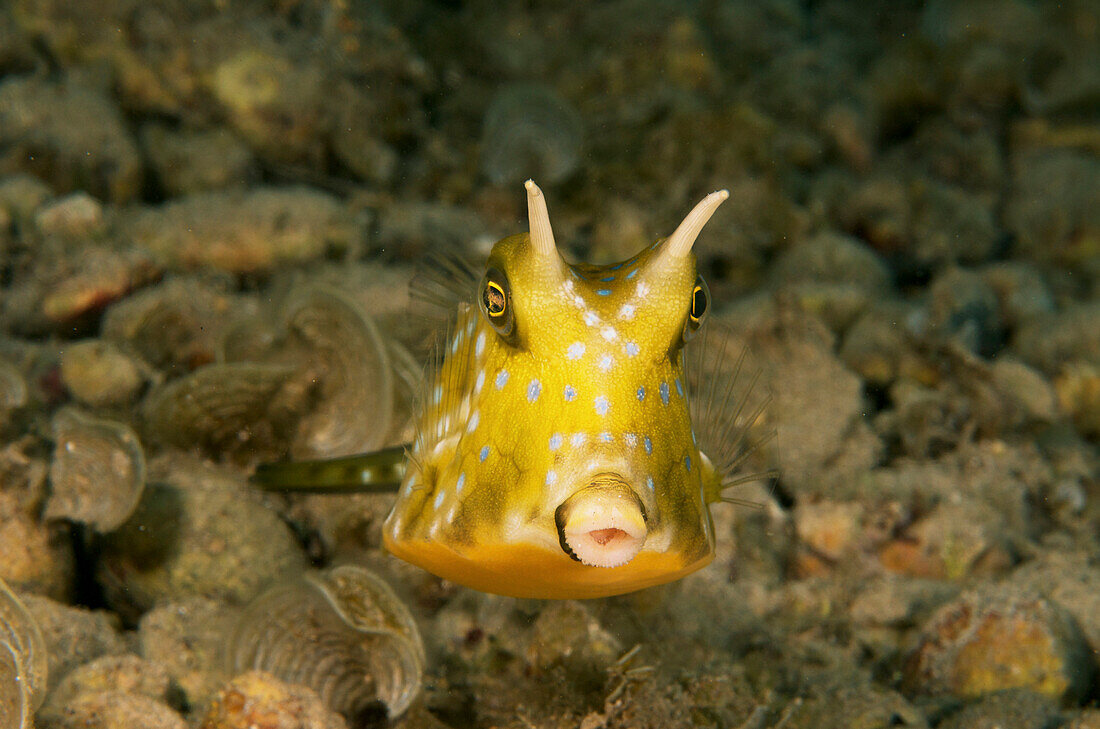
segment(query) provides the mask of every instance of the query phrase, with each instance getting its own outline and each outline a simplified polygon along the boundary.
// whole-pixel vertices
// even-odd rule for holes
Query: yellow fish
[[[723,189],[704,198],[671,235],[620,264],[592,266],[567,263],[557,249],[542,191],[530,180],[526,183],[530,232],[503,239],[494,246],[473,300],[461,303],[441,361],[429,385],[403,472],[395,448],[376,458],[337,459],[348,473],[325,477],[323,461],[294,473],[285,466],[261,468],[257,479],[271,489],[292,481],[401,480],[397,500],[382,529],[388,551],[441,577],[486,592],[528,598],[588,598],[620,594],[675,580],[708,564],[714,557],[714,534],[709,505],[722,499],[723,473],[698,447],[689,412],[683,346],[702,326],[710,304],[707,286],[698,274],[692,246],[706,222],[729,194]]]

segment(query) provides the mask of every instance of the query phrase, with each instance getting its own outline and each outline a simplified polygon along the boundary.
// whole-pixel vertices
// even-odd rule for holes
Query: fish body
[[[698,447],[689,410],[682,348],[703,322],[710,300],[690,248],[706,220],[728,195],[722,190],[704,199],[673,234],[627,260],[608,266],[571,265],[557,252],[542,192],[527,182],[531,232],[506,238],[494,246],[472,300],[459,303],[456,321],[428,387],[396,503],[383,528],[385,546],[392,553],[441,577],[484,591],[520,597],[585,598],[619,594],[677,579],[708,564],[714,556],[714,532],[708,505],[720,498],[723,476]]]

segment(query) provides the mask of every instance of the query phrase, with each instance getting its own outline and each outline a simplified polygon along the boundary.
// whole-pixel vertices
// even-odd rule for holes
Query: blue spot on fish
[[[692,465],[691,459],[690,455],[686,456],[685,457],[685,463],[686,469],[689,473],[691,471]]]
[[[645,450],[647,455],[651,455],[653,449],[651,440],[649,436],[645,436],[643,440]]]
[[[537,400],[541,392],[541,383],[536,379],[532,379],[528,385],[527,390],[527,399],[532,403]]]
[[[625,262],[620,262],[609,267],[609,270],[614,271],[616,271],[622,268],[625,264]]]
[[[668,406],[670,393],[669,388],[667,382],[662,381],[659,386],[660,396],[663,404]]]
[[[605,443],[609,443],[613,441],[613,435],[609,432],[605,431],[600,433],[598,437],[600,441]]]
[[[647,476],[647,486],[651,491],[655,491],[655,485],[654,480],[651,476]]]
[[[625,278],[629,280],[630,279],[631,279],[638,273],[638,269],[632,269],[631,271],[626,274]]]
[[[565,402],[569,402],[575,399],[576,395],[576,391],[572,385],[566,385],[563,394]]]
[[[480,462],[484,462],[488,457],[490,449],[488,445],[484,445],[480,451],[479,456]]]
[[[507,370],[501,370],[497,375],[495,381],[495,386],[498,390],[504,387],[507,382],[509,378],[509,374]]]
[[[604,277],[600,279],[600,281],[606,283],[606,282],[610,282],[615,280],[615,276],[611,274],[611,276]]]
[[[675,385],[679,396],[684,397],[684,392],[682,384],[678,377],[675,381]]]
[[[600,395],[595,398],[594,403],[597,414],[601,416],[605,416],[609,409],[609,402],[607,396]]]
[[[601,296],[609,296],[612,290],[608,289],[599,289],[596,293]]]
[[[646,390],[644,386],[639,386],[637,393],[637,399],[640,401],[644,401],[646,394]]]
[[[465,483],[466,477],[465,472],[459,474],[459,476],[456,482],[456,492],[460,492],[463,488]]]

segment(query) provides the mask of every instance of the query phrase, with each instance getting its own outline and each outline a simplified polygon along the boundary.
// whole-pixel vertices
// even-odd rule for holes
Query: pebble
[[[1094,659],[1076,622],[1065,609],[1052,600],[1008,586],[986,586],[965,594],[942,608],[920,629],[917,644],[909,656],[904,671],[904,681],[909,691],[918,694],[946,694],[964,697],[974,697],[1014,688],[1026,688],[1060,701],[1073,702],[1086,698],[1095,674]]]
[[[199,724],[199,729],[306,729],[346,729],[347,725],[341,716],[327,709],[314,691],[305,687],[283,683],[269,674],[257,670],[238,675],[223,687]]]
[[[63,384],[78,400],[92,407],[108,407],[124,405],[133,401],[146,379],[143,369],[139,360],[121,350],[116,344],[102,340],[84,340],[67,345],[62,352],[60,362],[60,373]]]

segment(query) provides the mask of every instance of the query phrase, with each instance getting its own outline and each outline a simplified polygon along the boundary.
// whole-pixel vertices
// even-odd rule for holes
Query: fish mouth
[[[647,535],[646,513],[643,504],[624,479],[616,474],[597,474],[589,484],[572,495],[555,510],[555,520],[561,547],[566,554],[585,565],[610,568],[626,564],[641,550]]]

